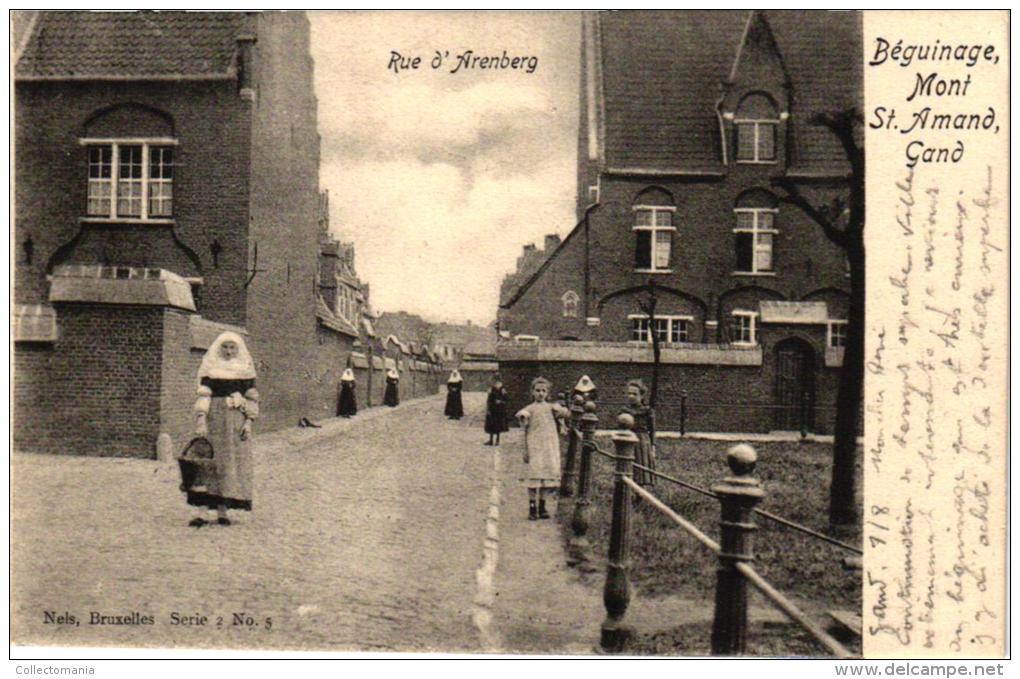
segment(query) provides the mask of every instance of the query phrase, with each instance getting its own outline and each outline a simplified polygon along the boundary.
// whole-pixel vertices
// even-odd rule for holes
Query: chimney
[[[559,235],[553,234],[547,234],[544,239],[544,249],[547,256],[551,254],[561,243],[561,239]]]

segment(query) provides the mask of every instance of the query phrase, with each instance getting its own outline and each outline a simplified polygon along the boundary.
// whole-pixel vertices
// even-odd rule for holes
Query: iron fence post
[[[727,463],[733,475],[712,486],[711,490],[718,495],[721,507],[720,534],[720,550],[718,559],[714,617],[711,641],[712,655],[740,655],[746,651],[747,631],[747,582],[735,566],[738,562],[753,562],[753,534],[756,529],[753,519],[753,509],[765,495],[757,478],[752,475],[757,461],[757,454],[749,444],[739,444],[730,448],[727,454]]]
[[[569,563],[579,565],[582,570],[589,571],[593,570],[591,548],[587,535],[590,523],[591,465],[594,448],[594,436],[598,423],[595,403],[587,400],[583,407],[583,415],[578,419],[582,437],[577,492],[573,510],[571,525],[573,535],[569,544]]]
[[[573,496],[576,474],[577,440],[579,433],[579,423],[584,411],[584,398],[579,395],[575,395],[570,406],[571,415],[567,428],[568,442],[563,473],[561,480],[560,497],[569,497]]]
[[[623,622],[630,600],[629,563],[631,511],[631,490],[623,479],[632,477],[632,466],[634,459],[634,449],[638,439],[632,430],[634,423],[632,415],[624,413],[618,417],[617,424],[621,432],[614,435],[613,440],[616,451],[616,459],[611,534],[606,577],[603,596],[607,616],[601,627],[601,646],[603,650],[614,653],[622,652],[633,635],[633,629]]]

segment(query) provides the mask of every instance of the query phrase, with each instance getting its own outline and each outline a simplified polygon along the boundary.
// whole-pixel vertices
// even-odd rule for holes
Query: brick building
[[[158,434],[169,433],[177,446],[189,431],[196,370],[203,352],[218,332],[228,327],[246,333],[258,369],[263,415],[256,427],[273,429],[330,412],[335,403],[334,358],[344,350],[343,331],[323,335],[319,273],[319,145],[307,19],[303,13],[45,12],[18,15],[15,75],[15,442],[19,450],[152,457]]]
[[[803,416],[809,429],[831,432],[850,284],[843,254],[804,213],[783,202],[778,180],[791,180],[817,205],[846,194],[849,165],[836,138],[810,119],[819,113],[861,106],[861,19],[857,13],[757,11],[599,13],[585,16],[582,39],[576,227],[548,253],[525,252],[505,286],[499,313],[499,363],[513,395],[522,402],[530,378],[542,372],[563,390],[588,373],[599,387],[601,401],[612,407],[622,406],[626,378],[651,376],[651,332],[663,342],[659,410],[664,427],[678,428],[681,398],[686,391],[688,430],[760,431],[798,429]],[[642,307],[653,289],[657,300],[654,328]]]

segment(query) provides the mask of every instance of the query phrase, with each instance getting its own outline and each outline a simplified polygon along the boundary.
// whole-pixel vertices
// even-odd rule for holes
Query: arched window
[[[740,103],[734,117],[734,125],[736,137],[736,159],[738,163],[775,163],[777,158],[776,143],[779,115],[773,102],[765,94],[755,93],[747,95]]]
[[[576,292],[569,290],[561,297],[562,303],[562,314],[564,318],[577,318],[578,316],[579,297]]]
[[[669,273],[671,269],[672,243],[673,233],[676,229],[673,223],[673,216],[676,210],[672,196],[665,190],[653,187],[642,191],[637,197],[633,206],[634,222],[632,229],[635,234],[635,269],[640,272],[657,273]]]
[[[84,136],[79,140],[86,149],[88,167],[86,217],[95,220],[129,219],[134,221],[169,220],[173,217],[173,193],[176,141],[172,120],[167,114],[143,105],[125,104],[98,111],[84,125]]]
[[[774,251],[774,238],[778,232],[776,228],[776,218],[778,214],[777,201],[771,193],[761,190],[754,190],[743,193],[738,199],[734,209],[735,217],[735,235],[736,273],[759,275],[774,275],[775,270]]]

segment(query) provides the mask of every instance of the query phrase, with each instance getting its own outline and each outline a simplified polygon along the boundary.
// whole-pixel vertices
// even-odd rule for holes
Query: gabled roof
[[[16,78],[21,79],[122,79],[234,78],[234,58],[237,48],[237,40],[245,32],[245,14],[238,12],[196,12],[162,11],[118,12],[46,11],[39,14],[16,68]]]
[[[740,50],[751,13],[746,11],[605,12],[599,13],[605,162],[608,168],[674,168],[707,173],[722,170],[719,120],[716,107]],[[807,123],[813,114],[861,103],[861,21],[859,13],[822,11],[759,11],[771,29],[792,86],[794,150],[791,165],[801,169],[830,168],[834,164],[845,164],[841,149],[827,130]]]
[[[819,113],[841,110],[854,107],[863,112],[863,89],[862,20],[860,12],[810,11],[766,11],[764,15],[771,28],[792,81],[794,101],[790,121],[793,133],[794,147],[788,172],[806,171],[837,167],[849,171],[845,153],[833,134],[823,127],[810,123],[811,117]]]
[[[351,323],[341,316],[333,312],[325,301],[321,296],[317,296],[316,301],[316,316],[322,325],[335,331],[344,334],[357,338],[358,336],[358,331]]]
[[[553,252],[549,254],[540,266],[522,283],[516,289],[505,302],[499,304],[500,308],[508,309],[514,305],[541,276],[551,264],[556,257],[566,248],[568,243],[581,231],[591,213],[598,209],[601,204],[595,203],[587,208],[584,216],[566,236],[561,241]]]
[[[715,106],[720,94],[720,85],[730,70],[748,15],[746,11],[643,11],[599,13],[606,163],[609,167],[661,167],[692,166],[721,167],[721,154],[718,147],[719,127]]]

